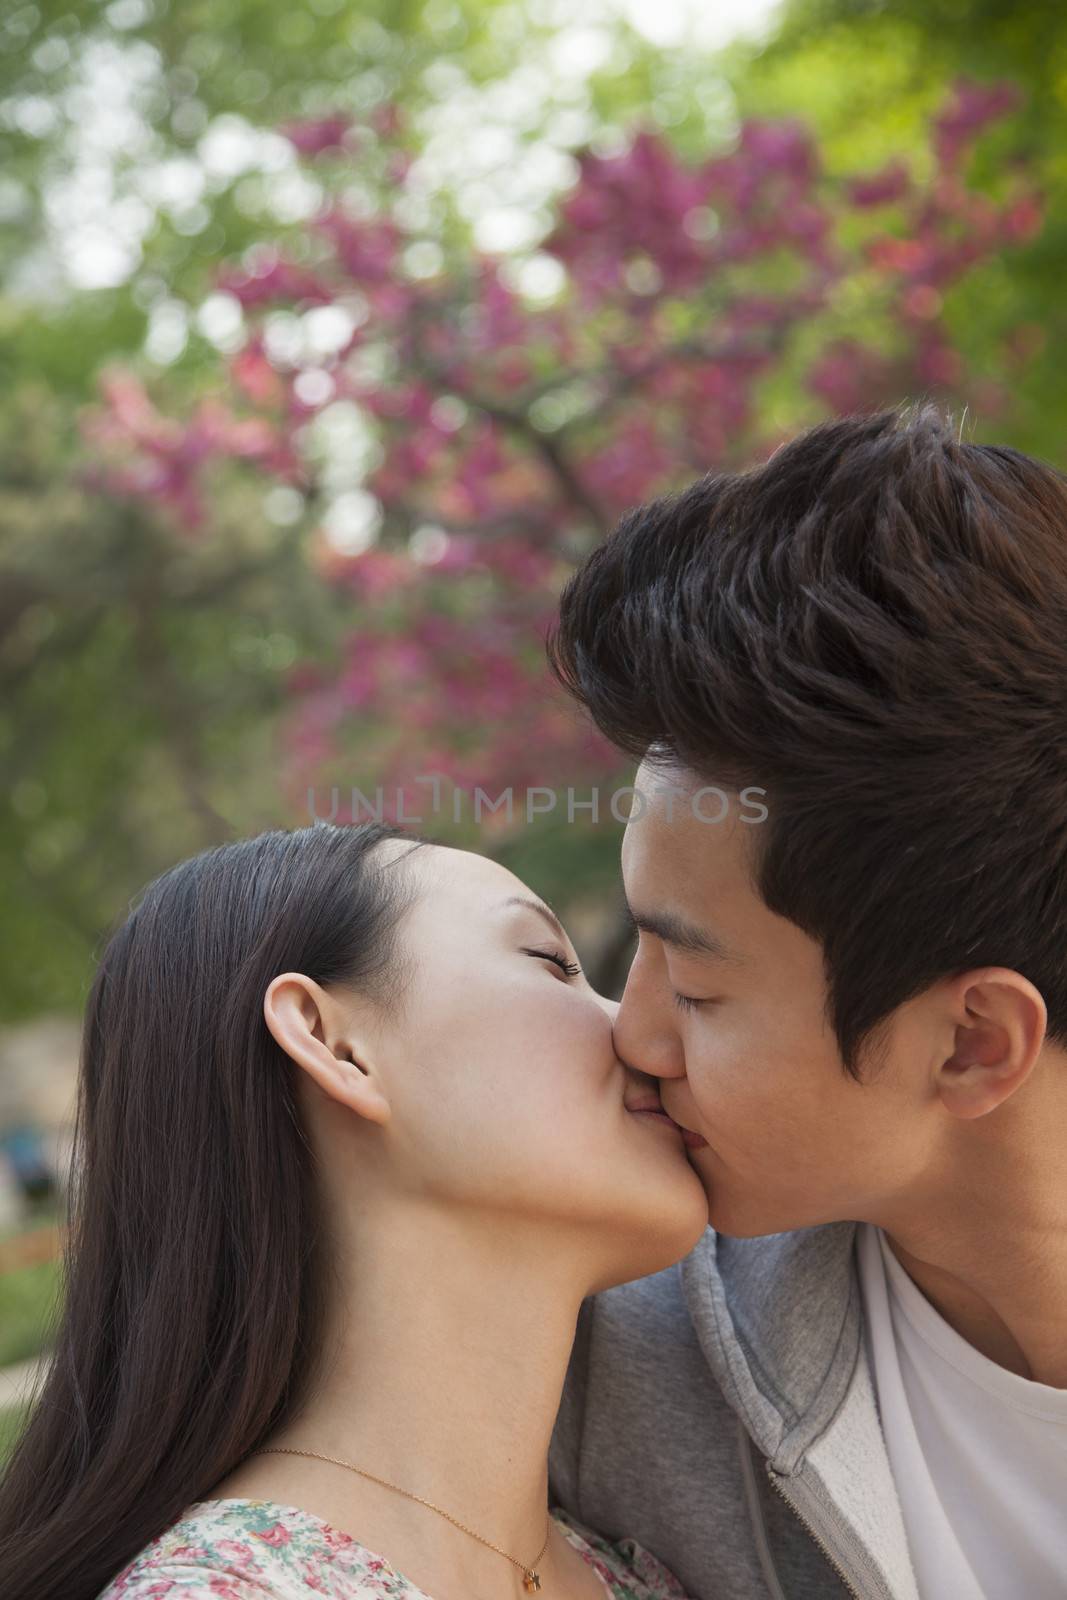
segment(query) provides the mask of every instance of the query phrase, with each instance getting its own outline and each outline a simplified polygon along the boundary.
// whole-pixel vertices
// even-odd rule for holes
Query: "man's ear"
[[[1042,996],[1030,981],[1011,968],[981,968],[961,975],[952,981],[949,991],[955,1027],[955,1046],[952,1054],[939,1065],[936,1074],[936,1090],[946,1110],[960,1119],[969,1120],[985,1115],[1007,1101],[1026,1081],[1042,1048],[1047,1024],[1047,1009]]]
[[[369,1030],[361,1030],[349,1011],[312,979],[301,973],[285,972],[273,978],[264,995],[264,1017],[268,1029],[286,1054],[309,1075],[322,1092],[369,1120],[384,1125],[391,1112],[372,1054]]]

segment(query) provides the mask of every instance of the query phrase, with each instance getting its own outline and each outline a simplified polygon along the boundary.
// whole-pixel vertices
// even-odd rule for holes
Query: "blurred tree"
[[[0,288],[15,303],[0,315],[0,378],[30,370],[60,392],[83,390],[93,369],[92,354],[131,352],[156,322],[155,360],[201,369],[216,353],[194,319],[216,261],[238,254],[270,229],[303,223],[317,205],[314,184],[298,172],[294,150],[276,131],[289,121],[338,111],[363,119],[390,105],[402,105],[424,148],[434,146],[420,201],[435,237],[456,244],[469,237],[472,217],[510,189],[512,205],[532,213],[566,174],[568,153],[592,136],[611,138],[621,122],[645,109],[692,149],[726,135],[734,117],[728,88],[710,60],[656,49],[605,2],[601,16],[578,27],[565,0],[321,0],[297,10],[273,0],[113,0],[104,6],[83,0],[13,0],[0,17]]]
[[[774,35],[762,50],[740,42],[724,53],[723,62],[743,115],[801,115],[815,132],[830,173],[879,168],[892,159],[933,160],[923,132],[948,83],[960,73],[981,83],[1007,79],[1024,90],[1015,113],[989,134],[975,154],[971,178],[978,191],[994,189],[1004,175],[1024,167],[1045,194],[1046,224],[1022,249],[993,253],[954,288],[945,305],[945,324],[973,372],[997,371],[999,344],[1009,331],[1028,352],[1025,382],[1013,383],[1010,407],[1002,414],[985,412],[980,395],[968,394],[969,417],[1009,443],[1061,463],[1067,407],[1059,365],[1067,327],[1067,310],[1062,291],[1067,238],[1067,9],[1038,0],[844,0],[787,0]]]
[[[169,404],[210,391],[228,335],[205,311],[219,260],[239,257],[266,234],[300,234],[320,195],[278,126],[338,109],[360,118],[397,104],[420,124],[423,152],[434,151],[417,204],[425,232],[459,250],[477,217],[502,200],[546,231],[545,197],[567,180],[575,147],[618,137],[614,122],[644,105],[697,148],[730,129],[730,95],[710,62],[661,51],[615,17],[577,28],[560,0],[314,0],[301,12],[273,1],[15,0],[0,13],[0,737],[4,934],[0,942],[0,1010],[12,1017],[80,1005],[94,938],[147,876],[225,832],[293,820],[276,782],[275,728],[288,660],[330,650],[351,610],[346,593],[315,578],[286,497],[232,486],[212,505],[212,547],[177,546],[150,508],[91,497],[71,478],[75,412],[105,361],[125,358],[167,371]],[[531,873],[594,888],[614,877],[609,853],[578,849],[573,829],[562,843],[528,839]]]
[[[288,129],[322,186],[324,200],[301,238],[263,243],[218,277],[234,330],[228,402],[215,392],[183,423],[161,413],[133,375],[112,373],[87,430],[103,456],[95,476],[106,492],[156,504],[184,541],[216,538],[200,476],[230,467],[244,483],[250,466],[283,486],[324,579],[351,595],[352,629],[337,657],[302,661],[288,679],[294,702],[288,734],[294,810],[310,783],[329,789],[329,816],[433,814],[474,844],[491,828],[499,854],[522,850],[541,790],[559,842],[575,830],[570,788],[582,782],[623,782],[612,751],[568,712],[547,684],[539,648],[569,564],[601,539],[626,508],[711,471],[758,460],[803,422],[826,412],[884,404],[916,391],[979,395],[990,415],[1009,409],[1008,381],[1026,360],[1004,329],[994,365],[970,371],[942,312],[955,285],[1004,247],[1031,239],[1041,226],[1041,200],[1021,169],[983,193],[968,184],[972,148],[1020,99],[1014,86],[959,81],[935,117],[921,177],[901,161],[863,178],[829,177],[802,122],[746,120],[729,152],[686,163],[658,131],[640,127],[616,155],[587,153],[536,260],[510,265],[468,247],[452,253],[405,220],[405,190],[412,164],[399,107],[360,122],[335,114]],[[359,171],[359,205],[347,203],[353,172]]]
[[[1032,399],[1042,325],[1013,287],[1013,261],[1040,259],[1039,214],[1023,175],[1000,160],[1027,108],[989,129],[966,176],[953,165],[967,135],[1006,107],[970,88],[931,145],[924,130],[944,97],[948,69],[922,79],[907,118],[867,141],[897,70],[855,38],[835,55],[818,20],[785,50],[737,63],[743,107],[760,115],[742,135],[722,67],[698,52],[659,50],[618,21],[575,28],[563,0],[316,0],[300,14],[263,0],[204,5],[122,0],[103,7],[45,1],[8,8],[0,22],[0,668],[7,923],[0,992],[14,1014],[78,1001],[94,934],[152,872],[221,835],[300,818],[309,774],[320,787],[443,768],[459,780],[514,781],[551,747],[574,778],[605,772],[605,753],[538,696],[539,637],[566,569],[627,504],[712,466],[747,461],[823,410],[929,388],[968,400],[981,425],[1042,438]],[[604,897],[617,874],[617,827],[504,828],[490,817],[507,862],[569,908]],[[106,358],[136,360],[138,379],[112,373],[88,456],[118,473],[109,499],[72,480],[74,413]],[[889,210],[848,184],[858,168],[881,169]],[[850,108],[814,142],[805,132],[837,98]],[[883,168],[901,154],[914,176],[894,189]],[[287,784],[276,785],[278,727],[286,734]],[[901,47],[919,73],[922,42],[903,31]],[[806,122],[781,122],[791,92]],[[347,146],[349,125],[374,137]],[[425,692],[428,664],[444,697]]]
[[[149,510],[131,501],[110,504],[71,481],[70,461],[78,446],[64,402],[27,382],[6,400],[0,439],[0,851],[4,884],[4,937],[0,942],[0,993],[8,1019],[51,1009],[80,1010],[90,950],[131,893],[172,859],[232,835],[237,816],[252,830],[280,820],[272,774],[275,720],[284,702],[282,669],[299,654],[325,645],[346,620],[343,599],[316,580],[292,534],[262,516],[258,496],[232,490],[214,518],[218,536],[210,545],[186,546],[171,537]]]

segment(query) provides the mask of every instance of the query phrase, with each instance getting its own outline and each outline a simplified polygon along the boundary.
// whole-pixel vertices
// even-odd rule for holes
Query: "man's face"
[[[834,1035],[823,1013],[826,992],[821,947],[792,923],[768,911],[749,880],[747,861],[760,827],[756,805],[727,790],[729,809],[721,822],[704,821],[723,809],[714,794],[692,801],[702,781],[679,769],[669,775],[644,763],[635,779],[646,809],[627,823],[622,850],[622,881],[641,937],[613,1029],[620,1059],[661,1079],[661,1098],[669,1114],[708,1142],[687,1152],[708,1193],[710,1222],[719,1231],[744,1238],[833,1220],[875,1218],[905,1192],[922,1189],[936,1157],[930,1040],[924,1044],[919,1019],[896,1013],[885,1063],[857,1082],[844,1071]],[[722,944],[722,951],[685,948],[690,931]],[[698,1001],[694,1008],[680,1005],[678,995]]]

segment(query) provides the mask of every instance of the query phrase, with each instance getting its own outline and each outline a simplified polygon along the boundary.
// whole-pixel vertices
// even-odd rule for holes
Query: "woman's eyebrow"
[[[544,919],[564,941],[569,939],[564,927],[554,912],[543,902],[528,897],[518,896],[511,896],[501,902],[502,906],[517,905],[534,911]]]
[[[624,914],[632,929],[647,932],[659,938],[666,944],[684,953],[707,956],[729,964],[743,965],[743,957],[716,934],[702,928],[669,911],[649,911],[635,910],[624,900]]]

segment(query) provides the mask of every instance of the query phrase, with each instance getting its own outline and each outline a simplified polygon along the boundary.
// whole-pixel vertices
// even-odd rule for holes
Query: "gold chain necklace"
[[[522,1570],[524,1588],[530,1593],[541,1589],[541,1579],[535,1567],[545,1553],[550,1536],[551,1524],[549,1519],[546,1526],[546,1539],[533,1564],[528,1566],[512,1557],[434,1504],[362,1469],[348,1462],[316,1452],[282,1447],[266,1447],[257,1453],[286,1453],[317,1458],[352,1470],[384,1486],[392,1489],[434,1510],[458,1527],[506,1558]]]

